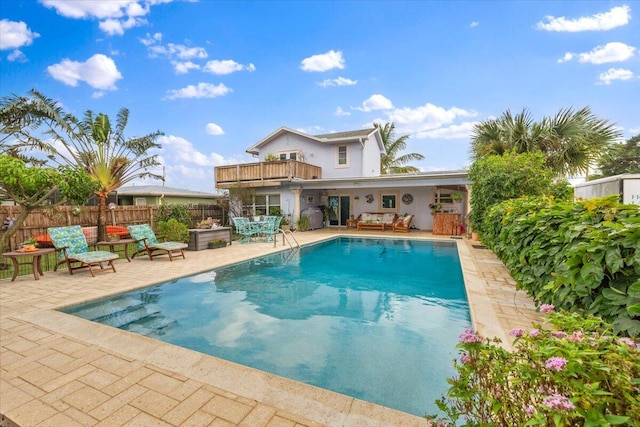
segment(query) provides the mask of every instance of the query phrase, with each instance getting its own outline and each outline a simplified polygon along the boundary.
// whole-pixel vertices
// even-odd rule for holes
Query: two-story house
[[[417,229],[430,230],[433,225],[433,215],[428,204],[433,203],[440,204],[442,209],[465,213],[466,197],[461,200],[454,200],[453,194],[466,195],[469,183],[467,171],[443,171],[423,173],[380,175],[380,157],[386,152],[378,129],[374,128],[317,135],[310,135],[283,126],[246,150],[260,162],[215,167],[216,189],[227,189],[237,186],[256,188],[252,206],[245,206],[249,214],[256,215],[268,214],[271,207],[277,207],[294,222],[302,214],[322,205],[328,206],[330,213],[328,226],[346,226],[349,220],[365,212],[392,212],[400,215],[415,214],[413,224]]]

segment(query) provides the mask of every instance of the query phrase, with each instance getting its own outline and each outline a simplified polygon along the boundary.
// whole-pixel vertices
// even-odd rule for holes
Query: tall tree
[[[471,156],[475,160],[491,155],[500,155],[512,151],[518,153],[541,151],[544,155],[547,165],[559,176],[565,177],[581,173],[588,174],[600,156],[620,135],[612,124],[593,115],[588,106],[576,111],[570,108],[562,110],[550,119],[546,117],[536,123],[527,109],[515,115],[507,110],[501,117],[479,123],[473,128],[471,147]]]
[[[411,161],[424,159],[424,156],[418,153],[411,153],[400,155],[401,152],[406,149],[406,142],[410,135],[404,135],[396,139],[394,134],[395,132],[395,127],[394,123],[387,123],[383,125],[375,122],[374,126],[379,129],[381,137],[386,153],[381,156],[381,174],[408,173],[419,172],[419,168],[406,164]]]
[[[0,153],[0,200],[12,200],[22,208],[19,214],[3,234],[0,240],[0,253],[4,252],[12,237],[33,210],[41,208],[51,208],[68,202],[79,203],[84,203],[97,186],[82,169],[63,166],[56,168],[37,166],[30,166],[21,159]],[[56,201],[52,203],[51,198],[55,193]]]
[[[640,173],[640,134],[632,137],[622,144],[613,144],[610,150],[601,157],[598,163],[598,167],[600,171],[600,175],[592,178],[612,176],[627,173],[632,173],[636,174]]]
[[[37,105],[48,126],[42,135],[48,137],[49,141],[43,141],[24,125],[30,123],[31,116],[26,116],[22,122],[16,118],[12,121],[13,125],[9,129],[18,141],[19,149],[34,147],[46,153],[50,161],[58,164],[77,165],[85,171],[98,186],[94,193],[99,201],[98,238],[102,240],[106,237],[106,200],[108,195],[127,183],[140,178],[162,179],[161,175],[149,170],[161,165],[157,159],[157,154],[151,154],[150,150],[161,147],[155,140],[164,133],[158,131],[140,137],[126,138],[123,134],[128,121],[129,110],[125,108],[120,109],[116,117],[115,127],[112,127],[109,117],[104,114],[94,114],[91,110],[87,110],[82,120],[70,114],[65,114],[55,102],[37,91],[31,90],[28,97],[13,97],[2,101],[6,106],[17,111],[23,111],[31,104]]]

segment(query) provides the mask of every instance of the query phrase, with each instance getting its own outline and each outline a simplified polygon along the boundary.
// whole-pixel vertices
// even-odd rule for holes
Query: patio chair
[[[282,219],[282,216],[265,216],[260,227],[260,233],[264,240],[267,242],[273,241],[274,237],[277,233],[280,227],[280,223]]]
[[[246,243],[251,241],[253,237],[259,234],[260,230],[260,224],[256,222],[250,222],[247,218],[241,217],[233,217],[232,220],[236,229],[236,233],[242,236],[239,240],[240,243]]]
[[[149,224],[130,225],[127,228],[132,239],[136,241],[137,245],[137,250],[133,257],[146,252],[150,260],[157,256],[168,255],[171,262],[175,258],[181,258],[185,259],[184,249],[189,246],[183,242],[159,242],[154,232]]]
[[[100,270],[104,268],[103,263],[106,263],[115,273],[116,271],[112,261],[119,258],[119,255],[108,251],[90,251],[85,235],[79,225],[75,226],[55,227],[48,228],[48,234],[54,247],[58,253],[58,260],[54,270],[56,272],[59,265],[66,263],[70,274],[73,275],[73,271],[82,268],[88,268],[92,276],[95,277],[93,266],[100,266]],[[79,267],[71,265],[79,263]]]
[[[408,233],[410,229],[411,223],[414,216],[415,215],[408,215],[403,218],[399,218],[394,222],[392,226],[392,230],[395,232],[404,232]]]

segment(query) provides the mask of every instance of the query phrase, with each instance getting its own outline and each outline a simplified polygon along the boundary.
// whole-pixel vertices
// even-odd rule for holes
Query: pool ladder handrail
[[[285,246],[285,241],[289,246],[292,251],[294,248],[289,239],[287,236],[287,231],[288,231],[289,235],[293,240],[295,243],[297,249],[300,249],[300,245],[293,233],[294,232],[290,230],[284,230],[280,227],[277,231],[277,233],[282,234],[283,240],[283,241],[282,245]],[[276,247],[277,239],[278,238],[274,238],[274,247]]]

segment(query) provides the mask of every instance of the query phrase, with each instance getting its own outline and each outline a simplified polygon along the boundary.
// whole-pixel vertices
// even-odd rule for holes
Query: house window
[[[438,189],[434,192],[434,202],[435,204],[446,205],[450,205],[454,203],[452,196],[452,191],[448,190],[444,190]]]
[[[394,211],[397,209],[397,205],[398,195],[395,193],[381,193],[379,198],[380,202],[380,211]]]
[[[279,153],[279,159],[282,160],[287,160],[287,158],[293,160],[297,160],[298,156],[298,152],[296,151],[292,152],[285,152]]]
[[[265,195],[256,195],[254,196],[252,205],[247,207],[248,208],[246,214],[253,216],[266,215],[271,215],[276,209],[280,211],[280,194],[267,194]]]
[[[147,202],[146,198],[142,197],[136,197],[134,203],[137,206],[143,206],[147,204]]]
[[[344,167],[348,166],[347,146],[345,145],[339,145],[341,146],[337,146],[337,166],[340,167]]]

